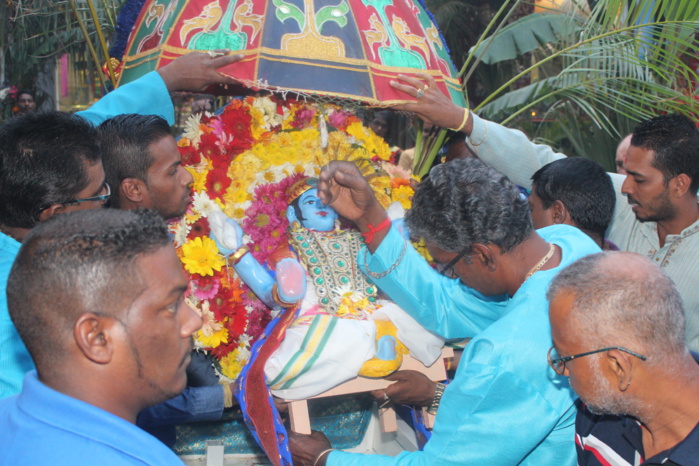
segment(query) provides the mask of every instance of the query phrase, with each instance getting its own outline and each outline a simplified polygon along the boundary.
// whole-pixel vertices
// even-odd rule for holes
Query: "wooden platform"
[[[377,379],[361,377],[357,377],[312,398],[318,398],[349,394],[366,392],[385,388],[395,382],[382,379]],[[426,367],[419,361],[409,356],[405,357],[399,370],[413,370],[421,372],[434,381],[443,381],[447,378],[444,360],[453,357],[453,349],[445,347],[442,351],[442,355],[433,365]],[[307,404],[306,400],[283,400],[289,403],[289,414],[292,432],[310,434],[311,430]],[[393,407],[389,405],[379,411],[381,427],[384,432],[395,432],[397,427],[396,420],[396,415]],[[434,416],[425,412],[424,416],[426,427],[431,427]]]

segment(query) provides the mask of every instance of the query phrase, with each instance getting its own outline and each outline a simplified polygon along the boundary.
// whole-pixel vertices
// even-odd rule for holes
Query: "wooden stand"
[[[394,382],[383,379],[376,379],[361,377],[357,377],[311,398],[318,398],[356,393],[361,393],[385,388]],[[421,372],[433,381],[442,381],[447,378],[444,360],[453,357],[453,349],[445,347],[442,351],[442,355],[431,367],[426,367],[419,361],[407,355],[403,358],[403,362],[399,370],[413,370]],[[288,410],[292,432],[307,434],[311,433],[310,419],[308,412],[307,400],[286,400],[290,405]],[[396,413],[391,405],[379,411],[381,429],[385,432],[395,432],[397,428]],[[434,416],[429,414],[423,409],[425,423],[428,428],[432,427]]]

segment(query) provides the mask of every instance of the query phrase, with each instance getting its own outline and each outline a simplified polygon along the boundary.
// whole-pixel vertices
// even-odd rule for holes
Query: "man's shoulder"
[[[25,379],[22,393],[0,402],[0,449],[5,464],[50,464],[54,465],[93,464],[96,457],[106,464],[172,464],[177,462],[177,457],[166,447],[156,439],[129,422],[100,408],[58,392],[44,385],[39,381],[35,372],[30,372]]]
[[[560,224],[550,226],[537,230],[537,233],[548,242],[558,245],[563,250],[563,266],[567,265],[584,256],[596,253],[601,252],[600,247],[586,234],[579,229],[569,225]]]

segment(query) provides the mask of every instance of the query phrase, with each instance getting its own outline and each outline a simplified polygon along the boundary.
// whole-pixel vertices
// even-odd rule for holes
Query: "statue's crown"
[[[292,185],[287,189],[288,203],[290,204],[303,194],[305,192],[311,189],[317,188],[318,180],[317,178],[309,177],[310,178],[305,178],[298,181]]]

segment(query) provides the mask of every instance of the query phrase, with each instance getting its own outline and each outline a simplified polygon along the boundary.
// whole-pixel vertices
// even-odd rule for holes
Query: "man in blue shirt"
[[[685,337],[685,320],[682,300],[675,286],[665,273],[648,259],[636,254],[618,252],[586,256],[565,269],[554,279],[548,292],[553,341],[548,361],[556,372],[570,378],[570,384],[582,400],[577,417],[575,441],[579,465],[684,465],[697,464],[699,454],[699,366],[687,349]]]
[[[213,83],[228,83],[232,81],[217,73],[216,69],[239,60],[240,56],[213,57],[209,54],[196,52],[179,58],[172,63],[110,93],[77,118],[58,112],[30,115],[12,120],[0,128],[3,143],[0,149],[0,349],[0,398],[18,394],[25,374],[34,368],[34,363],[14,327],[7,310],[5,287],[10,269],[23,239],[36,224],[55,215],[75,210],[100,208],[110,196],[111,187],[106,182],[94,126],[115,115],[127,112],[154,113],[162,116],[170,124],[174,123],[174,109],[168,92],[179,90],[200,90]],[[219,419],[224,409],[224,391],[222,386],[188,388],[182,395],[146,410],[139,418],[139,426],[148,427],[198,420]],[[174,444],[174,435],[162,440]]]
[[[451,161],[433,168],[428,179],[421,182],[414,196],[413,205],[405,220],[412,237],[423,237],[433,258],[443,265],[442,275],[433,270],[394,228],[385,226],[386,214],[354,165],[334,162],[322,169],[318,191],[322,200],[367,233],[367,249],[359,254],[358,263],[386,294],[426,328],[447,339],[472,337],[462,356],[454,379],[441,395],[433,382],[412,372],[397,373],[399,381],[385,389],[385,397],[395,402],[438,407],[432,436],[421,452],[404,452],[395,457],[328,451],[330,445],[319,432],[309,436],[291,435],[290,444],[295,460],[322,465],[425,464],[574,464],[575,460],[574,436],[575,396],[564,378],[556,375],[546,364],[545,355],[551,340],[545,293],[549,283],[560,269],[581,257],[600,250],[586,234],[568,225],[557,225],[534,231],[528,206],[516,187],[503,175],[473,159]]]
[[[18,395],[0,400],[0,448],[3,464],[32,464],[75,465],[93,463],[167,465],[178,463],[177,457],[164,445],[134,425],[137,414],[147,407],[171,398],[181,392],[186,384],[186,370],[192,347],[191,335],[201,327],[202,319],[184,300],[187,281],[171,242],[165,222],[153,211],[131,212],[95,209],[62,214],[40,223],[25,238],[7,281],[7,296],[10,315],[37,368],[27,374],[22,392]]]

